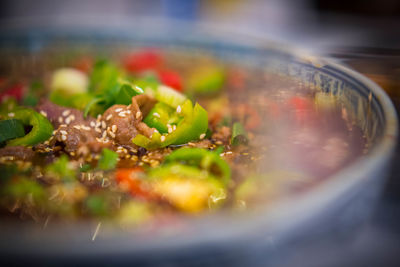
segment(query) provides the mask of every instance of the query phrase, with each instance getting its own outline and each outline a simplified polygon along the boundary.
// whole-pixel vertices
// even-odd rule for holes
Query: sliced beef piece
[[[8,147],[1,148],[0,151],[0,158],[3,157],[12,157],[17,160],[30,161],[32,160],[35,155],[35,152],[30,148],[29,148],[22,146],[6,146]]]
[[[61,145],[65,151],[71,154],[71,155],[75,153],[77,156],[89,154],[89,152],[94,153],[100,152],[103,148],[112,146],[111,142],[107,138],[103,138],[103,133],[106,127],[102,127],[100,120],[96,120],[91,117],[84,119],[83,112],[76,109],[63,107],[57,105],[47,100],[41,100],[41,101],[36,109],[47,117],[56,130],[53,137],[50,141],[50,146]]]
[[[47,117],[52,124],[56,130],[60,125],[80,124],[94,119],[92,118],[85,119],[82,111],[72,108],[63,107],[53,103],[46,99],[41,99],[41,100],[36,108],[36,110]]]
[[[100,132],[96,132],[96,127],[90,127],[86,122],[81,124],[69,125],[61,125],[56,131],[55,135],[50,141],[50,145],[62,145],[65,151],[71,154],[75,154],[78,156],[82,156],[86,155],[90,153],[99,153],[103,148],[107,148],[112,147],[112,143],[107,139],[102,137],[102,131],[98,128]]]
[[[132,98],[132,104],[128,106],[124,105],[114,105],[105,111],[102,117],[105,122],[106,122],[108,135],[111,136],[118,145],[126,146],[134,148],[138,147],[132,143],[132,139],[139,133],[149,137],[151,136],[155,129],[147,126],[142,120],[152,108],[156,101],[148,95],[139,95]]]

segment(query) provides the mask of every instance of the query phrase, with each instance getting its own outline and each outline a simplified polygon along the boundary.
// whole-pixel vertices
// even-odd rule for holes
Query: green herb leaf
[[[118,94],[115,100],[115,104],[119,104],[128,105],[132,102],[132,97],[137,95],[143,93],[143,90],[141,88],[125,83],[124,85],[123,83],[119,89],[119,90]]]
[[[25,134],[24,127],[21,121],[20,121],[16,119],[10,119],[8,120],[4,120],[0,121],[0,143],[6,141],[24,136]]]

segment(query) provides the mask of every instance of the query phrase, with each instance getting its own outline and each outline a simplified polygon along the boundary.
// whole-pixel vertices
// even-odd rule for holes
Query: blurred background
[[[34,21],[43,26],[67,25],[73,28],[78,27],[77,20],[86,24],[118,25],[128,19],[132,24],[139,17],[176,20],[183,24],[192,24],[203,23],[259,35],[278,41],[293,44],[321,55],[334,58],[365,74],[379,84],[387,91],[399,109],[400,103],[400,1],[396,0],[266,0],[155,0],[138,1],[118,0],[109,1],[105,0],[91,1],[77,0],[63,1],[41,0],[34,1],[24,0],[0,1],[0,28],[26,24]],[[285,266],[400,266],[400,167],[394,164],[391,176],[387,183],[384,193],[370,221],[342,245],[326,242],[318,242],[311,244],[302,244],[297,253],[283,262]],[[400,153],[398,148],[394,163],[400,162]]]

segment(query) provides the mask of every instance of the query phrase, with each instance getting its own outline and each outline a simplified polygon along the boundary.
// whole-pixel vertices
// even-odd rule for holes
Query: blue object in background
[[[199,0],[162,0],[163,11],[165,12],[166,17],[177,19],[192,20],[196,20],[198,17],[199,11],[199,7],[200,5]]]

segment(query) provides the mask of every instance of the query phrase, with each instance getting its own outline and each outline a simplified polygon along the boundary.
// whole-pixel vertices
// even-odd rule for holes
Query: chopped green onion
[[[236,146],[240,144],[247,144],[248,140],[247,134],[242,124],[238,122],[235,122],[233,125],[232,129],[231,144],[234,146]]]
[[[118,154],[115,152],[109,149],[106,148],[102,150],[102,153],[100,158],[98,162],[98,168],[104,170],[109,170],[114,169],[117,163],[118,159]]]
[[[96,195],[92,195],[88,197],[85,201],[85,205],[88,210],[90,214],[97,216],[105,216],[109,214],[110,206],[107,200],[104,196],[98,194]]]
[[[90,170],[91,169],[91,165],[89,164],[84,164],[80,167],[79,171],[80,169],[80,172],[86,172]]]
[[[54,177],[56,177],[64,181],[71,181],[75,180],[76,173],[74,169],[69,165],[69,158],[65,155],[63,155],[51,164],[46,167],[46,171],[47,175]]]
[[[25,134],[24,127],[21,121],[14,119],[10,119],[8,120],[4,120],[0,121],[0,143],[6,141],[24,136]]]

